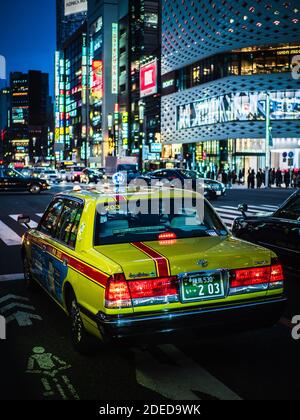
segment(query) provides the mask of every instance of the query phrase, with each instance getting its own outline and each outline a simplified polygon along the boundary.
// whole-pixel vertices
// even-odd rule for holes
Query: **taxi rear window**
[[[205,202],[201,212],[197,207],[175,204],[172,199],[166,206],[161,202],[157,203],[150,202],[142,209],[150,211],[138,211],[126,203],[119,204],[113,203],[99,209],[96,214],[95,233],[95,246],[117,244],[135,242],[154,241],[162,239],[177,239],[199,237],[222,236],[227,236],[228,232],[224,225],[209,204]]]

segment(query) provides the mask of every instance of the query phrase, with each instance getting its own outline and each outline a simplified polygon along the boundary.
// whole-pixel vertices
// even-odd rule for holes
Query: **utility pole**
[[[271,125],[270,110],[270,93],[266,91],[266,124],[265,155],[266,159],[265,180],[265,188],[269,188],[270,178],[270,174],[269,172],[271,164],[270,147],[272,144],[271,129],[272,129]]]

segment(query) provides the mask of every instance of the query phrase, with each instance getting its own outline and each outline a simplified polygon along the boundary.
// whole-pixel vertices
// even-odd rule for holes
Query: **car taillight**
[[[265,283],[269,283],[270,279],[270,267],[259,267],[257,268],[241,269],[233,271],[232,275],[231,286],[233,288],[261,284]]]
[[[275,265],[264,267],[259,267],[244,269],[240,269],[232,271],[231,276],[231,280],[230,284],[231,288],[235,288],[247,286],[253,286],[262,284],[266,284],[280,282],[284,280],[283,270],[281,264],[273,264]]]
[[[157,278],[141,280],[129,281],[129,287],[132,300],[134,306],[142,306],[164,304],[173,303],[179,301],[179,290],[178,281],[177,277],[166,277],[162,278]]]
[[[123,274],[118,274],[111,277],[108,281],[105,296],[105,306],[110,309],[123,308],[134,306],[138,306],[159,304],[176,302],[179,300],[178,293],[179,295],[179,290],[177,277],[171,277],[147,279],[128,281],[127,282]]]
[[[165,296],[178,295],[178,290],[177,277],[167,277],[165,278],[159,278],[143,280],[131,281],[129,282],[129,286],[132,299],[146,298],[151,297]]]
[[[271,270],[270,283],[280,282],[284,281],[284,277],[283,268],[281,264],[271,265]]]
[[[105,297],[105,306],[108,308],[113,309],[130,307],[132,306],[131,297],[129,292],[128,283],[125,278],[124,274],[117,274],[109,278],[106,286]]]

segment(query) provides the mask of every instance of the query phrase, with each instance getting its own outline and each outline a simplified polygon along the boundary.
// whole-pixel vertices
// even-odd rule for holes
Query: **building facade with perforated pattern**
[[[161,111],[161,135],[164,146],[164,160],[176,163],[186,158],[188,166],[196,166],[204,171],[210,169],[231,168],[235,170],[265,167],[266,114],[270,114],[272,143],[271,166],[284,168],[300,166],[300,79],[295,71],[295,64],[300,53],[300,0],[283,1],[239,0],[234,1],[220,0],[193,1],[181,0],[162,0],[162,88]]]

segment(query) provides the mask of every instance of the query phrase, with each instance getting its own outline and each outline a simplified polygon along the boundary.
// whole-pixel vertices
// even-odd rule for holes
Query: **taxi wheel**
[[[31,290],[35,290],[37,285],[36,284],[32,277],[30,270],[30,266],[27,257],[23,257],[23,267],[25,283],[27,289]]]
[[[81,318],[79,306],[77,302],[76,298],[74,294],[72,294],[70,305],[71,329],[71,338],[73,346],[77,352],[83,355],[89,355],[95,352],[96,346],[92,336],[86,331],[83,322]]]

